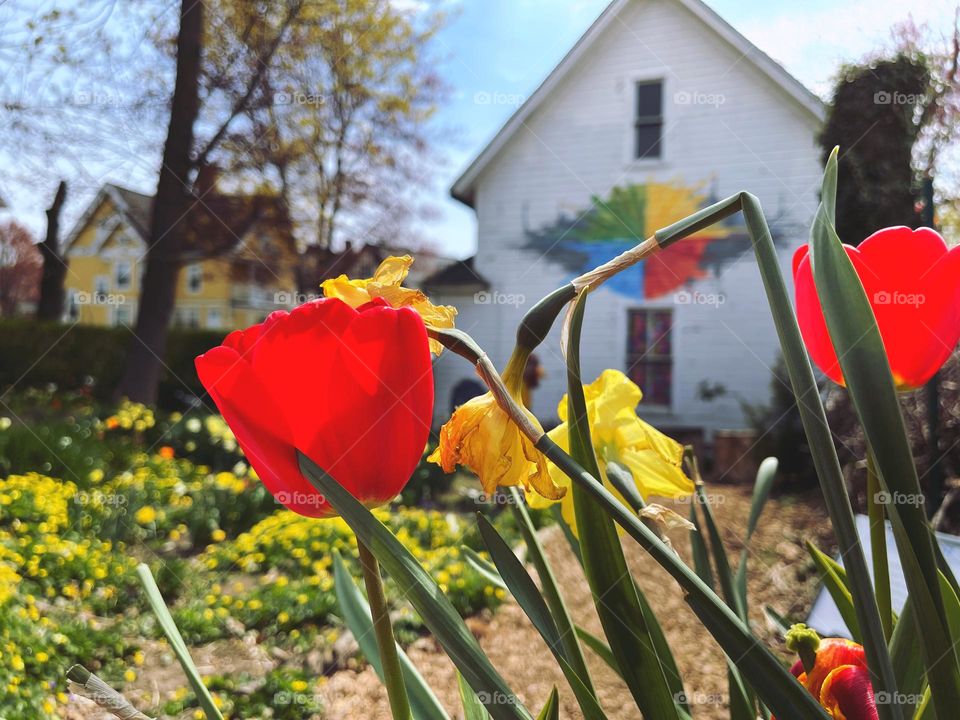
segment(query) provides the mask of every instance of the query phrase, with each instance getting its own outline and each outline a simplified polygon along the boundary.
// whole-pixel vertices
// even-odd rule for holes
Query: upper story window
[[[643,308],[628,310],[627,374],[643,391],[645,404],[668,406],[672,403],[672,373],[673,369],[672,336],[673,315],[671,310]]]
[[[115,265],[115,286],[118,291],[129,290],[132,284],[132,267],[130,261],[117,261]]]
[[[663,82],[659,80],[637,82],[635,96],[635,112],[634,125],[635,135],[634,158],[639,159],[654,159],[662,157],[663,111]]]
[[[203,271],[202,266],[198,263],[187,265],[186,272],[186,281],[188,293],[200,293],[202,289],[203,279]]]

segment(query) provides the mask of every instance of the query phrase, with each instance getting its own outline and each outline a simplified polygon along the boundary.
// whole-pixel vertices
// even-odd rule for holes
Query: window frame
[[[185,272],[185,279],[186,291],[192,295],[197,295],[203,293],[203,270],[202,263],[195,262],[187,265]],[[193,287],[194,280],[196,280],[196,287]]]
[[[623,152],[625,165],[628,170],[632,168],[649,169],[667,165],[670,159],[669,145],[666,141],[666,129],[672,116],[668,101],[671,85],[669,68],[658,67],[648,68],[626,76],[622,82],[626,90],[621,92],[624,104],[624,115],[628,130],[624,133]],[[659,152],[658,156],[637,157],[637,123],[642,118],[638,114],[638,89],[640,85],[658,83],[661,89]]]
[[[133,280],[134,272],[133,263],[128,260],[117,260],[114,264],[114,283],[117,291],[133,290]],[[125,283],[121,283],[120,272],[121,265],[127,268]]]
[[[664,136],[664,108],[665,102],[664,83],[662,79],[637,80],[633,84],[633,111],[634,119],[632,131],[633,137],[633,159],[641,161],[652,161],[661,160],[663,156]],[[640,115],[639,110],[639,97],[641,86],[657,86],[660,92],[659,105],[659,114],[653,115]],[[658,131],[657,139],[650,149],[656,148],[656,154],[640,154],[640,143],[639,132],[642,127],[656,127]]]
[[[633,380],[633,371],[640,366],[647,368],[656,363],[667,363],[670,368],[670,378],[667,402],[655,402],[652,391],[637,382],[643,393],[642,407],[649,410],[674,411],[676,406],[677,370],[677,336],[675,332],[677,317],[674,307],[658,306],[639,306],[627,308],[626,317],[625,352],[625,374]],[[670,319],[668,333],[670,340],[670,352],[666,354],[652,353],[651,349],[656,343],[658,337],[653,337],[654,315],[667,313]],[[645,342],[646,350],[640,354],[632,348],[631,338],[634,317],[640,314],[646,315],[646,335]]]
[[[221,307],[207,307],[204,316],[204,327],[207,329],[218,330],[223,328],[223,315]],[[217,320],[216,324],[213,323],[211,317],[213,314]]]
[[[109,276],[103,274],[94,276],[93,290],[94,302],[106,302],[106,296],[110,294],[110,280]]]

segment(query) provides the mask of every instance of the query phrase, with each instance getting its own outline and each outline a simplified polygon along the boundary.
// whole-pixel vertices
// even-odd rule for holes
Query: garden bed
[[[772,498],[754,538],[750,561],[749,587],[751,618],[761,637],[787,660],[778,636],[768,625],[762,607],[769,605],[786,617],[805,618],[817,590],[817,577],[802,545],[807,538],[826,548],[832,543],[828,520],[818,494]],[[661,621],[681,668],[695,719],[726,718],[727,679],[725,662],[719,649],[686,606],[676,585],[629,540],[623,541],[635,575]],[[484,612],[467,621],[496,665],[530,708],[543,704],[554,684],[560,689],[563,718],[580,717],[577,705],[541,639],[515,603],[507,602],[494,612]],[[373,671],[358,659],[340,658],[308,695],[278,694],[278,699],[296,702],[317,701],[322,718],[389,718],[386,694]],[[248,641],[230,640],[204,645],[194,652],[203,673],[248,676],[247,692],[272,668],[311,660],[308,652],[297,658]],[[599,623],[580,571],[559,528],[549,527],[540,532],[574,620],[599,634]],[[139,677],[127,689],[143,707],[155,707],[176,694],[184,683],[171,653],[156,642]],[[408,652],[454,718],[460,714],[453,666],[428,636],[412,642]],[[749,489],[735,486],[710,486],[710,498],[730,552],[739,553],[743,523],[749,511]],[[594,656],[587,656],[603,706],[612,720],[637,717],[635,708],[623,683]],[[689,560],[687,540],[683,532],[673,532],[674,546]],[[74,717],[88,719],[108,717],[88,706],[83,712],[77,704]],[[176,717],[192,718],[190,710]]]

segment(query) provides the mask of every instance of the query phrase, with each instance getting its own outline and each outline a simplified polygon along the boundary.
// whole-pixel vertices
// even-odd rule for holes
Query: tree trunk
[[[174,308],[176,285],[186,232],[184,219],[195,200],[190,190],[191,153],[194,141],[193,127],[198,115],[199,103],[198,81],[200,69],[203,21],[203,3],[196,0],[181,0],[180,23],[177,44],[176,80],[172,99],[170,120],[152,213],[145,272],[139,294],[139,306],[135,331],[128,352],[126,368],[116,393],[139,402],[152,403],[156,401],[168,329]]]
[[[64,308],[64,281],[67,267],[66,262],[60,251],[59,242],[59,232],[60,214],[66,198],[67,187],[65,181],[60,181],[52,204],[46,212],[47,226],[45,238],[39,249],[43,258],[43,267],[40,286],[40,294],[36,314],[37,320],[57,322],[61,320]]]

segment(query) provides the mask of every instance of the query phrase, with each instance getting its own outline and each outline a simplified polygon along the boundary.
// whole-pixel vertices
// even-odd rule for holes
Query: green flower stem
[[[885,511],[881,493],[881,488],[872,451],[868,446],[867,451],[867,503],[870,533],[875,594],[880,612],[880,617],[885,637],[889,643],[893,630],[893,617],[890,578],[887,550],[885,523]]]
[[[365,544],[358,539],[358,550],[379,651],[384,680],[394,720],[412,720],[411,710],[403,678],[400,661],[390,619],[378,561]]]

